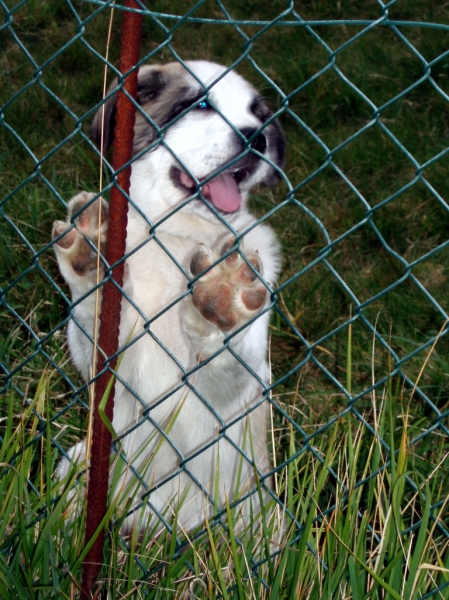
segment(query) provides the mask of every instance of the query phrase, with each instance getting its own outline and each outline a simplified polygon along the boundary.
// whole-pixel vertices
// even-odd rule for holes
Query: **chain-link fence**
[[[364,6],[284,2],[239,4],[215,1],[145,4],[141,64],[175,62],[201,82],[203,92],[162,116],[138,114],[152,134],[137,144],[133,168],[160,147],[182,167],[166,175],[176,189],[189,189],[186,198],[153,218],[138,191],[130,190],[131,223],[145,223],[143,235],[128,245],[127,263],[134,265],[139,256],[152,257],[183,281],[182,292],[166,293],[151,314],[127,277],[122,289],[132,311],[121,331],[122,370],[113,370],[122,394],[132,398],[134,415],[122,415],[122,425],[115,429],[112,487],[123,489],[111,497],[110,568],[120,572],[123,556],[135,565],[139,582],[151,581],[170,557],[198,577],[197,559],[186,551],[217,534],[223,546],[237,544],[245,557],[244,574],[259,574],[268,561],[269,569],[259,577],[264,589],[277,590],[270,555],[277,556],[284,573],[283,547],[305,548],[324,574],[334,563],[318,542],[340,513],[346,514],[365,542],[367,565],[388,564],[394,549],[383,550],[389,506],[402,505],[394,525],[409,553],[421,544],[435,557],[436,570],[397,597],[447,597],[449,524],[447,520],[448,384],[448,208],[449,58],[447,11],[427,3],[374,2]],[[85,436],[88,423],[88,389],[94,379],[82,357],[71,351],[87,382],[82,381],[68,356],[65,334],[67,323],[92,342],[94,326],[76,310],[95,296],[98,283],[71,297],[54,260],[54,248],[70,235],[85,206],[77,205],[51,242],[52,221],[66,218],[67,201],[82,190],[93,192],[87,212],[101,193],[106,199],[117,178],[107,157],[103,159],[89,134],[92,117],[102,107],[103,82],[117,76],[118,32],[122,5],[101,1],[48,4],[30,1],[3,3],[1,126],[2,197],[0,212],[1,241],[1,340],[4,506],[7,513],[24,515],[0,528],[5,568],[37,569],[21,543],[46,536],[46,575],[29,575],[48,589],[75,574],[85,553],[79,519],[61,513],[74,512],[72,493],[83,495],[83,464],[64,470],[63,486],[54,476],[58,460]],[[175,312],[188,317],[187,303],[208,271],[235,259],[247,266],[244,276],[262,286],[268,300],[255,315],[230,328],[192,364],[175,346],[176,326],[167,335],[158,328]],[[217,112],[227,128],[233,127],[242,149],[210,173],[197,175],[169,140],[171,132],[180,130],[179,121],[200,110]],[[253,189],[248,204],[256,219],[235,230],[227,205],[222,211],[205,187],[231,170],[251,174],[253,155],[278,174],[278,187]],[[199,202],[221,242],[231,235],[232,244],[196,268],[168,238],[179,217]],[[214,85],[235,69],[253,84],[271,108],[249,134],[242,123],[235,125],[213,95]],[[259,391],[234,414],[223,416],[200,385],[201,373],[227,355],[236,363],[224,382],[216,372],[217,397],[238,383]],[[253,234],[272,226],[282,245],[282,270],[276,281],[265,280],[263,268],[251,254]],[[269,376],[261,375],[262,363],[251,362],[236,349],[238,340],[269,312]],[[175,433],[188,393],[195,395],[198,423],[209,424],[184,451]],[[260,408],[269,407],[270,466],[258,467],[257,453],[268,445],[251,434]],[[266,155],[265,139],[278,118],[287,136],[287,162]],[[204,84],[190,60],[211,60],[227,67]],[[227,502],[219,486],[219,472],[227,469],[215,453],[220,452],[234,465]],[[213,474],[205,479],[195,466],[195,458],[208,455]],[[52,553],[63,521],[75,531]],[[138,548],[160,544],[149,560],[134,548],[138,536]],[[131,441],[141,435],[150,441],[134,455]],[[183,522],[183,502],[202,517]],[[144,344],[152,348],[155,368],[143,361]],[[23,470],[18,490],[6,477]],[[351,563],[346,563],[340,577],[352,583]],[[282,512],[279,525],[270,524],[274,505]],[[173,88],[170,100],[183,100],[184,88]],[[154,290],[151,270],[138,275]],[[147,379],[169,381],[167,388],[148,385]],[[140,181],[155,174],[139,170]],[[235,471],[246,480],[236,485]],[[139,594],[153,589],[139,584]],[[170,466],[158,466],[158,455]],[[313,473],[311,489],[303,487]],[[112,278],[108,267],[100,277]],[[164,371],[177,371],[171,380]],[[316,544],[308,537],[313,528]]]

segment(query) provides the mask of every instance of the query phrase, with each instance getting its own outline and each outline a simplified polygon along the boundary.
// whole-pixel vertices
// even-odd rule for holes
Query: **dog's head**
[[[151,193],[153,205],[157,203],[159,217],[196,193],[198,198],[186,205],[185,210],[210,214],[210,210],[201,198],[201,194],[216,210],[231,216],[242,208],[252,187],[259,183],[272,184],[278,180],[278,171],[284,166],[285,142],[281,127],[264,101],[251,85],[235,72],[227,72],[225,67],[205,61],[189,61],[186,68],[178,63],[140,67],[138,82],[138,103],[142,109],[136,113],[134,155],[137,159],[133,165],[132,196],[144,211],[155,214],[146,198]],[[92,127],[92,136],[99,148],[102,139],[105,152],[113,141],[116,95],[114,94],[96,114]],[[109,88],[110,93],[117,85],[116,79]]]

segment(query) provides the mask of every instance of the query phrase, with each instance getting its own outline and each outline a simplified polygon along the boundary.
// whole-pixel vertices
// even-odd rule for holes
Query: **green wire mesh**
[[[431,154],[411,152],[402,129],[391,116],[391,109],[411,102],[422,88],[437,96],[442,113],[448,114],[449,96],[441,73],[447,72],[449,48],[428,61],[411,40],[417,31],[432,31],[435,36],[449,33],[449,25],[436,22],[392,18],[396,3],[373,2],[367,9],[367,19],[345,18],[345,9],[338,19],[306,20],[302,4],[291,2],[266,7],[261,19],[233,19],[226,3],[201,1],[190,4],[182,16],[140,6],[155,38],[139,64],[175,60],[186,66],[175,38],[182,27],[204,27],[231,34],[236,51],[228,65],[251,75],[266,96],[274,100],[274,114],[285,126],[289,144],[289,131],[295,130],[319,158],[302,172],[293,165],[283,177],[282,192],[272,191],[277,200],[258,205],[259,222],[272,223],[287,213],[294,229],[307,228],[312,241],[305,252],[270,291],[273,319],[284,340],[293,340],[284,361],[278,359],[270,385],[264,385],[263,399],[272,405],[276,422],[292,429],[301,449],[262,476],[262,483],[307,452],[324,462],[315,442],[348,413],[363,426],[368,436],[379,436],[366,412],[367,400],[392,382],[412,395],[412,401],[421,407],[421,420],[408,443],[413,450],[433,438],[448,448],[449,426],[447,361],[440,357],[440,386],[420,375],[420,367],[436,345],[447,350],[448,317],[446,297],[421,272],[430,265],[444,265],[449,242],[435,230],[436,243],[425,245],[423,252],[407,254],[391,229],[384,228],[384,214],[397,210],[402,199],[418,190],[437,209],[442,230],[449,225],[449,208],[441,187],[433,184],[433,173],[444,170],[449,152],[447,142]],[[26,166],[19,178],[9,178],[0,203],[0,224],[5,243],[0,292],[2,341],[0,351],[1,390],[7,400],[12,392],[27,402],[43,369],[54,370],[51,441],[62,454],[77,439],[73,432],[64,437],[64,417],[87,409],[87,385],[80,382],[64,353],[64,329],[74,309],[53,260],[49,223],[64,212],[67,198],[82,189],[95,190],[90,183],[64,183],[57,166],[60,155],[71,153],[76,164],[91,162],[93,182],[98,166],[92,160],[98,153],[88,134],[88,124],[101,103],[97,91],[92,91],[89,111],[65,102],[65,89],[46,84],[46,73],[57,68],[60,60],[73,60],[75,44],[88,62],[89,68],[99,82],[104,64],[109,68],[108,81],[117,71],[112,60],[107,61],[98,49],[106,43],[93,44],[90,31],[104,14],[124,8],[110,1],[64,2],[64,10],[76,26],[58,50],[41,62],[35,59],[21,38],[20,15],[27,7],[27,0],[14,4],[0,0],[4,15],[0,34],[9,40],[21,57],[17,67],[31,72],[27,84],[10,88],[0,111],[0,123],[6,146],[11,144],[20,149]],[[385,42],[406,48],[412,65],[409,84],[383,99],[368,96],[362,81],[352,79],[339,60],[350,51],[357,61],[357,45],[389,32]],[[293,30],[321,57],[321,67],[304,70],[294,89],[284,90],[276,75],[276,67],[268,68],[255,56],[268,33],[270,43]],[[357,173],[341,166],[341,157],[355,148],[354,159],[369,136],[377,136],[380,148],[389,148],[408,175],[387,181],[384,194],[369,194]],[[36,143],[21,134],[21,128],[12,114],[27,95],[56,104],[64,126],[48,141],[45,152],[35,152]],[[288,397],[309,371],[322,385],[321,401],[338,397],[324,423],[312,430],[303,426],[298,412],[289,409]],[[317,312],[333,315],[335,301],[341,309],[339,318],[328,318],[321,328],[312,330],[301,316],[293,315],[284,302],[284,295],[307,297],[307,287],[313,279],[316,293],[323,281],[332,282],[332,296],[324,297],[322,307],[317,293]],[[429,328],[405,343],[396,333],[394,320],[386,327],[381,318],[384,305],[406,311],[409,296],[419,297],[429,315]],[[352,105],[359,118],[350,135],[336,141],[328,135],[333,107],[320,94],[320,82],[333,77],[336,92]],[[325,210],[317,203],[309,203],[309,195],[319,193],[322,178],[335,188],[337,200],[350,197],[350,226],[343,229],[334,223],[331,232]],[[363,375],[349,380],[329,356],[347,356],[338,349],[350,334],[369,350],[352,368]],[[357,286],[347,281],[347,266],[339,260],[344,247],[356,263],[362,253],[378,253],[381,273],[364,272],[361,265]],[[380,439],[387,458],[377,471],[355,483],[356,488],[377,477],[394,458],[389,439]],[[322,106],[323,116],[311,126],[300,107],[309,99]],[[25,311],[23,297],[33,294],[38,281],[49,297],[35,297],[35,311]],[[151,417],[151,409],[134,389],[130,391],[143,408],[142,419],[149,419],[162,435],[167,435]],[[171,308],[148,320],[135,305],[146,321],[144,329],[128,345],[149,334],[163,347],[150,328],[152,321]],[[417,236],[432,237],[435,220],[426,224],[425,207]],[[111,166],[105,160],[103,196],[115,182]],[[169,254],[158,235],[158,223],[148,222],[148,240],[154,240]],[[165,349],[184,374],[180,386],[192,387],[192,374]],[[48,435],[47,416],[37,413],[40,425],[34,441]],[[273,55],[273,64],[295,60],[295,47],[287,48],[291,55]],[[433,520],[446,501],[447,489],[430,509]],[[440,519],[435,523],[438,534],[449,539],[449,524]],[[335,47],[332,36],[334,30],[345,31],[345,42]],[[388,165],[379,160],[371,168],[384,171],[389,178]],[[188,462],[174,446],[180,457],[179,471],[188,471]],[[25,250],[26,260],[14,258],[15,245]],[[418,491],[416,482],[407,477],[408,489]],[[141,563],[142,581],[152,573]],[[379,363],[373,370],[369,349]],[[415,521],[403,534],[419,527],[420,521]],[[296,542],[305,524],[298,521]],[[226,437],[226,426],[222,421],[219,436]],[[335,510],[335,503],[322,512],[324,516]],[[338,474],[329,468],[331,480],[338,481]],[[154,143],[163,143],[163,127]],[[371,279],[374,285],[366,291],[365,279]],[[210,360],[226,348],[232,351],[228,341]],[[216,515],[217,524],[225,514],[224,509]],[[60,310],[45,310],[53,302]],[[160,519],[169,530],[170,525],[161,514]],[[257,569],[258,559],[254,556],[252,567]],[[244,234],[236,237],[237,249]],[[150,488],[145,500],[151,505]],[[26,197],[29,206],[19,208]],[[194,279],[184,293],[189,295]],[[250,376],[256,376],[246,364]]]

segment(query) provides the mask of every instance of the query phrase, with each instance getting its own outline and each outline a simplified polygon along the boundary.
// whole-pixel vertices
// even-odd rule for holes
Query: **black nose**
[[[251,142],[251,147],[262,154],[265,152],[267,145],[266,138],[263,133],[259,133]],[[247,139],[251,139],[258,130],[254,128],[245,128],[240,130],[240,133]]]

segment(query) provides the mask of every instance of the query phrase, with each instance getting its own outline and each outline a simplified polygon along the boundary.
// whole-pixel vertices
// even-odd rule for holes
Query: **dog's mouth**
[[[240,208],[242,200],[242,195],[239,186],[242,181],[248,176],[249,172],[247,168],[241,167],[239,168],[225,171],[209,180],[205,176],[202,180],[207,180],[207,182],[201,185],[201,180],[200,181],[202,195],[216,208],[222,212],[227,213],[234,213]],[[182,188],[192,193],[196,187],[195,181],[183,171],[176,167],[172,167],[171,172],[171,177],[178,187]]]

